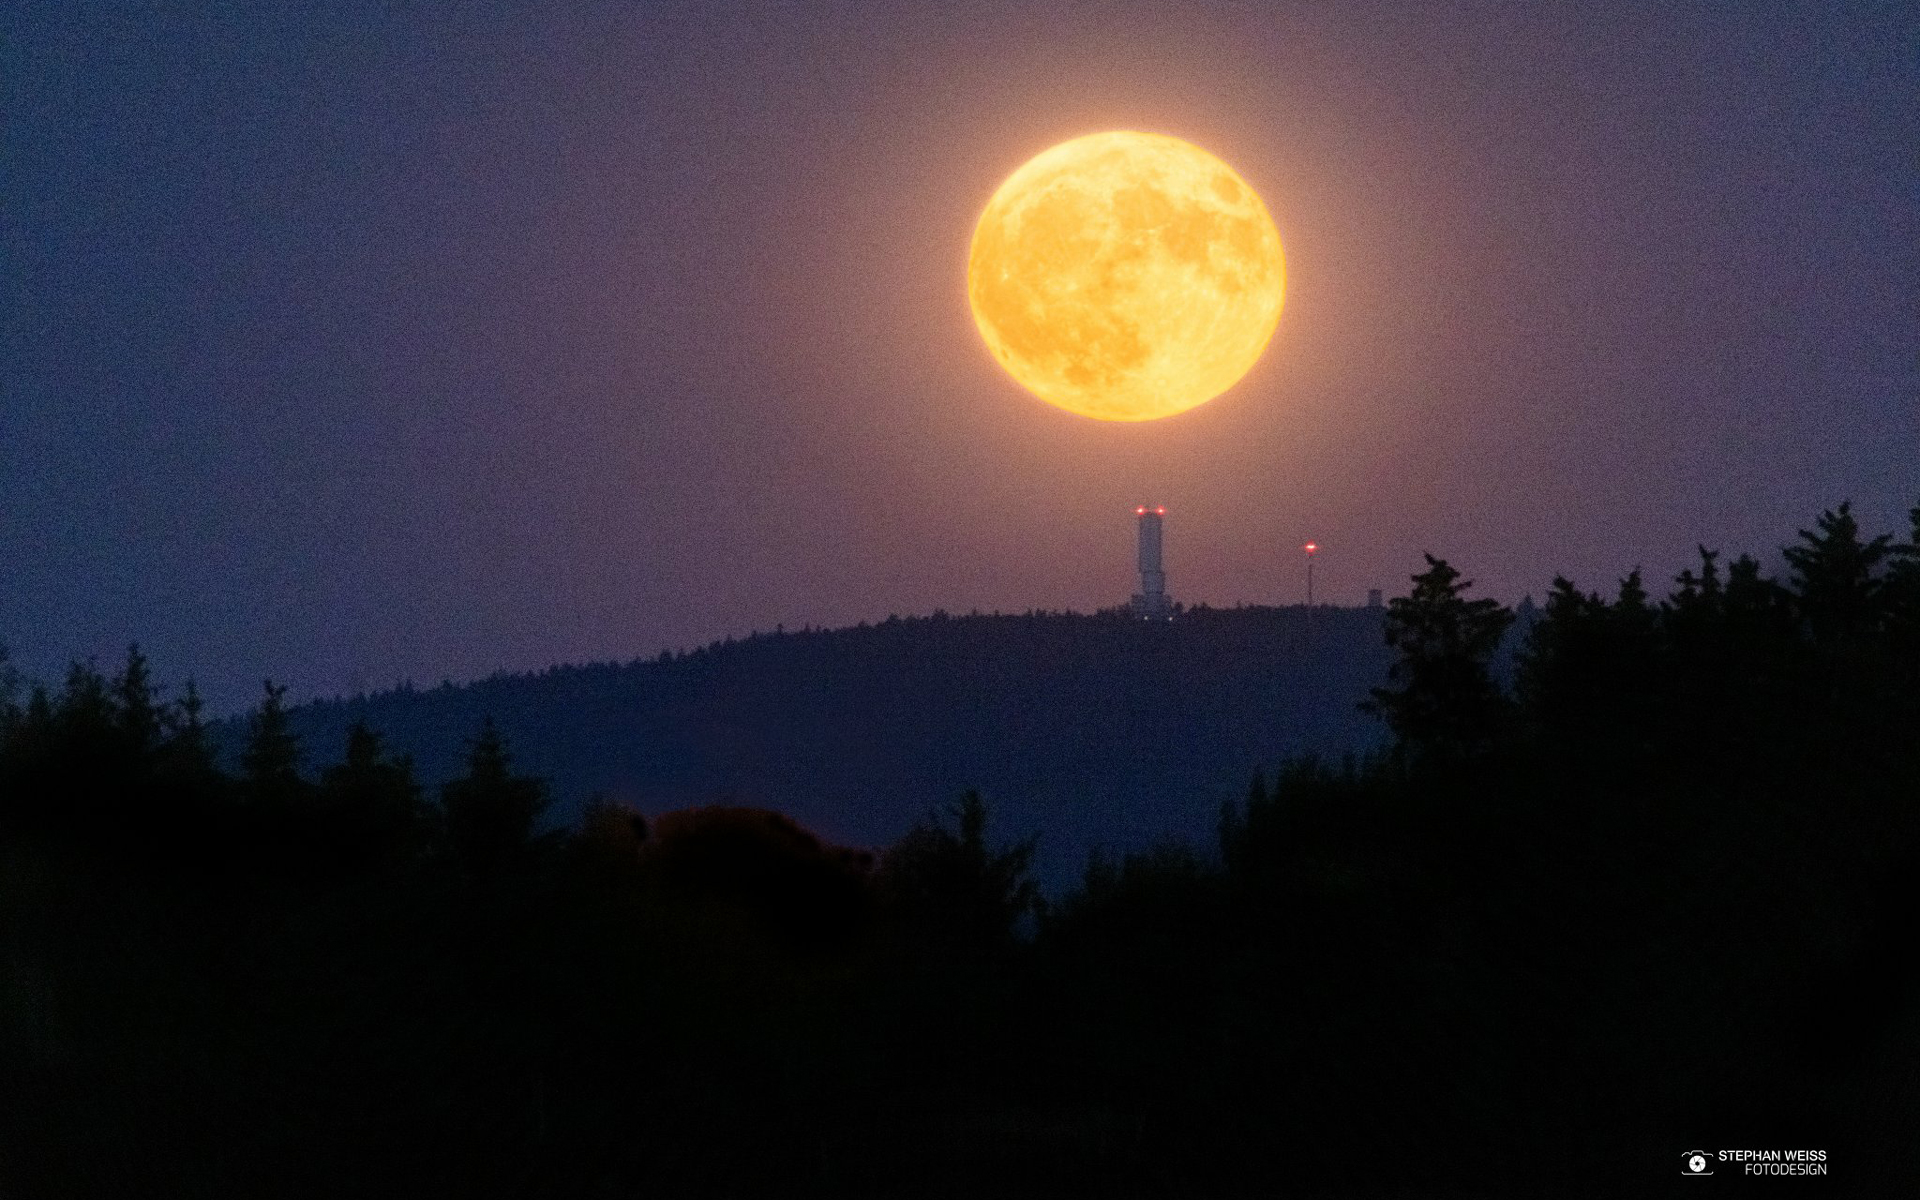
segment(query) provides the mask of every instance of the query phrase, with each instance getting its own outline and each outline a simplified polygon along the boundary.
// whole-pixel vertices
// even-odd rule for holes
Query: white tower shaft
[[[1141,591],[1133,597],[1132,607],[1136,616],[1146,619],[1166,619],[1171,616],[1171,606],[1165,591],[1165,577],[1162,559],[1162,545],[1164,508],[1148,508],[1143,506],[1136,509],[1138,517],[1138,566],[1141,578]]]

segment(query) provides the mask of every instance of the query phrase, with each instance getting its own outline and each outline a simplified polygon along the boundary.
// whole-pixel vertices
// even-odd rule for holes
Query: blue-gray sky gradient
[[[987,5],[941,0],[901,4],[266,6],[12,4],[4,21],[4,361],[0,361],[0,639],[37,675],[141,640],[169,680],[193,673],[222,709],[249,703],[268,674],[303,696],[655,652],[749,631],[944,609],[1098,608],[1129,594],[1133,504],[1166,503],[1170,591],[1217,604],[1299,598],[1301,540],[1323,543],[1315,590],[1338,603],[1401,584],[1432,549],[1509,601],[1563,572],[1600,587],[1640,563],[1658,580],[1685,565],[1694,543],[1766,552],[1820,509],[1850,496],[1871,527],[1894,528],[1920,495],[1915,319],[1920,312],[1920,25],[1907,4]],[[962,274],[972,222],[999,180],[1040,148],[1087,131],[1128,126],[1185,136],[1227,159],[1264,194],[1288,245],[1289,304],[1262,365],[1224,398],[1165,423],[1100,425],[1039,404],[997,371],[970,324]]]

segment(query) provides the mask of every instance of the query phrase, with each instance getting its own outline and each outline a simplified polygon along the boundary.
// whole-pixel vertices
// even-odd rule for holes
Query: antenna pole
[[[1306,557],[1306,608],[1304,620],[1304,627],[1309,639],[1311,635],[1314,599],[1313,594],[1313,578],[1315,557],[1319,547],[1316,541],[1307,541],[1302,548]]]

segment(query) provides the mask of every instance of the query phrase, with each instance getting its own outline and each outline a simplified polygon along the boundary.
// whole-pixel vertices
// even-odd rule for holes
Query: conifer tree
[[[1850,502],[1844,502],[1836,510],[1823,512],[1816,522],[1816,531],[1800,530],[1801,544],[1785,547],[1782,553],[1792,570],[1790,581],[1801,617],[1816,640],[1848,639],[1870,631],[1880,619],[1882,580],[1876,571],[1890,551],[1891,536],[1885,534],[1862,542],[1858,524],[1850,511]]]
[[[478,875],[495,875],[526,856],[531,847],[533,823],[550,802],[543,780],[514,774],[505,741],[489,716],[470,745],[466,775],[442,785],[442,803],[446,848],[451,857]]]
[[[1265,821],[1269,815],[1270,796],[1264,771],[1257,768],[1251,779],[1247,796],[1243,806],[1237,809],[1231,801],[1223,802],[1216,829],[1217,840],[1229,871],[1237,871],[1243,867],[1243,849],[1247,842],[1249,826]]]
[[[213,768],[213,756],[202,717],[204,702],[197,689],[197,682],[190,676],[185,685],[181,699],[176,703],[172,737],[169,744],[173,756],[181,764],[210,772]]]
[[[113,683],[120,727],[130,751],[142,759],[158,746],[162,730],[162,715],[147,660],[136,644],[129,644],[125,667]]]
[[[321,809],[335,843],[334,855],[347,864],[359,868],[394,864],[425,848],[428,824],[410,757],[385,755],[379,735],[362,721],[356,721],[348,730],[345,759],[324,771],[320,784]]]
[[[923,821],[886,852],[877,871],[877,884],[886,905],[905,928],[912,929],[924,944],[961,957],[987,952],[1012,940],[1018,921],[1036,906],[1040,895],[1028,872],[1036,842],[1032,839],[996,852],[986,845],[987,806],[977,791],[969,790],[947,813],[957,827],[951,830],[943,822]]]
[[[1892,545],[1888,552],[1889,565],[1885,585],[1888,614],[1897,631],[1897,639],[1902,647],[1915,647],[1920,641],[1920,505],[1909,511],[1910,533],[1906,541]]]
[[[1616,599],[1609,604],[1597,594],[1583,593],[1564,577],[1556,577],[1549,592],[1544,617],[1535,624],[1518,661],[1516,689],[1530,719],[1557,736],[1592,748],[1643,735],[1650,712],[1650,681],[1662,667],[1662,610],[1652,605],[1637,568],[1619,582]]]
[[[1514,615],[1491,598],[1469,600],[1463,595],[1472,584],[1445,561],[1426,554],[1429,570],[1412,578],[1412,594],[1391,600],[1385,622],[1385,641],[1400,654],[1388,673],[1390,687],[1375,688],[1361,708],[1384,719],[1403,747],[1419,755],[1457,756],[1484,747],[1499,732],[1509,705],[1492,678],[1488,665]]]
[[[242,780],[249,798],[257,804],[276,805],[296,801],[302,797],[306,787],[298,772],[301,753],[297,736],[292,731],[284,700],[286,687],[267,680],[264,684],[264,696],[260,707],[250,719],[248,740],[241,756]]]
[[[1750,653],[1766,643],[1792,637],[1794,623],[1791,595],[1773,580],[1762,575],[1760,563],[1751,554],[1743,554],[1729,564],[1724,592],[1724,608],[1731,630],[1746,642]]]
[[[1675,610],[1685,612],[1710,611],[1718,607],[1722,597],[1722,590],[1717,561],[1719,554],[1701,545],[1696,548],[1701,561],[1701,570],[1697,576],[1691,569],[1684,569],[1676,579],[1677,589],[1670,599]]]
[[[57,709],[57,718],[69,745],[77,749],[84,746],[90,757],[107,739],[106,735],[116,724],[113,701],[107,682],[90,663],[71,663]]]
[[[163,739],[153,753],[154,785],[151,817],[173,833],[203,839],[202,850],[218,840],[212,830],[223,820],[230,819],[231,781],[216,765],[214,749],[203,719],[204,703],[193,679],[187,679],[179,699],[161,708],[158,723]]]
[[[20,726],[24,741],[28,742],[37,753],[44,753],[55,735],[57,717],[54,702],[45,685],[36,683],[30,690],[27,704],[23,708]]]

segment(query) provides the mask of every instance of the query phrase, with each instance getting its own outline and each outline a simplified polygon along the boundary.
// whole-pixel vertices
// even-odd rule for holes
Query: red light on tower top
[[[1310,541],[1304,545],[1303,550],[1309,555],[1313,555],[1319,548],[1316,542]]]
[[[1144,516],[1148,510],[1143,506],[1136,506],[1136,515]]]
[[[1165,516],[1167,509],[1163,506],[1159,506],[1155,509],[1156,515]]]

